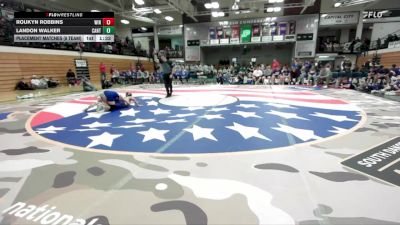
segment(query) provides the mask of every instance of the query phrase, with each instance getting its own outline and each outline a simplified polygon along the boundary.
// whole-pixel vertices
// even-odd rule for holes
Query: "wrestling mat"
[[[162,86],[144,85],[115,90],[122,93],[131,92],[140,105],[113,112],[85,112],[86,108],[97,100],[96,93],[84,93],[39,100],[31,100],[0,106],[0,196],[1,224],[239,224],[400,224],[400,187],[400,120],[398,103],[350,90],[318,89],[301,87],[261,86],[176,86],[172,97],[166,99]]]

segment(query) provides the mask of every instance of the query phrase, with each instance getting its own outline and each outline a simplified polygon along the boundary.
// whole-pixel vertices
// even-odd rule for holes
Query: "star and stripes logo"
[[[128,152],[169,153],[182,154],[233,152],[270,149],[323,139],[335,135],[347,132],[361,121],[362,115],[358,108],[343,101],[314,93],[310,91],[279,88],[269,89],[258,89],[205,86],[196,88],[183,88],[174,90],[174,97],[163,99],[164,91],[161,89],[139,90],[131,91],[141,106],[131,106],[123,110],[108,112],[84,112],[85,107],[96,101],[96,97],[85,97],[54,105],[36,114],[29,122],[32,129],[35,133],[53,141],[83,148]],[[235,101],[222,102],[225,96]],[[184,96],[187,102],[179,103]]]

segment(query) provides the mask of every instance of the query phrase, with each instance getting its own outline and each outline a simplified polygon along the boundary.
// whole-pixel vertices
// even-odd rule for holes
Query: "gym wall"
[[[72,69],[75,73],[74,59],[79,59],[79,53],[75,51],[54,50],[18,47],[0,46],[0,92],[13,91],[16,84],[22,77],[29,79],[34,75],[49,77],[52,77],[60,81],[62,85],[66,85],[66,74],[68,69]],[[145,69],[152,72],[154,67],[152,62],[148,58],[106,54],[96,53],[83,53],[82,58],[88,61],[91,80],[94,84],[100,83],[100,75],[99,66],[100,62],[106,63],[107,71],[107,79],[110,79],[109,71],[112,64],[120,71],[129,69],[131,65],[135,65],[139,60],[144,65]]]

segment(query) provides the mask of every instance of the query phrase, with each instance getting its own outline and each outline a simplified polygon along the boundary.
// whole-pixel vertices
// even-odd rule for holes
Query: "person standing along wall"
[[[106,67],[103,62],[101,62],[99,68],[101,76],[101,85],[102,89],[105,89],[106,87]]]

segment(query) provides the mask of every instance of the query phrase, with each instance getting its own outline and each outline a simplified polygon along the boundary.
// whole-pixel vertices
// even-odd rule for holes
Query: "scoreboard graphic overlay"
[[[181,88],[174,90],[174,96],[170,98],[164,98],[164,89],[130,90],[141,106],[132,106],[124,110],[101,113],[84,111],[88,106],[96,101],[97,97],[84,97],[55,105],[40,111],[27,122],[27,130],[33,135],[54,143],[78,149],[117,153],[130,153],[134,152],[182,154],[215,153],[240,152],[258,150],[267,150],[290,146],[297,144],[320,141],[332,136],[349,133],[358,127],[362,122],[364,117],[362,111],[356,106],[343,101],[309,91],[288,89],[272,90],[262,90],[206,87],[202,88]]]
[[[14,42],[114,42],[115,22],[113,12],[15,12],[14,17],[15,24],[14,33]]]

